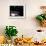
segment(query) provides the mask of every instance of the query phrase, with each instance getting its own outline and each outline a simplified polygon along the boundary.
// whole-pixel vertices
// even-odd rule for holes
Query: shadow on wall
[[[0,25],[0,35],[4,35],[5,34],[4,31],[5,31],[3,26]]]
[[[31,23],[35,26],[39,27],[40,26],[39,21],[37,21],[35,16],[32,16],[31,19]]]

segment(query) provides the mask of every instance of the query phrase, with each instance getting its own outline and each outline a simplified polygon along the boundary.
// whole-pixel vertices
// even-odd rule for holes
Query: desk
[[[33,44],[30,44],[30,45],[26,43],[22,44],[24,45],[14,45],[17,46],[46,46],[46,44],[37,45]]]

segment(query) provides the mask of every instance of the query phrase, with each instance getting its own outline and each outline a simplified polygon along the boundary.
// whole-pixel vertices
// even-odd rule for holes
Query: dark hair
[[[40,6],[40,9],[44,9],[45,8],[46,10],[46,6]]]

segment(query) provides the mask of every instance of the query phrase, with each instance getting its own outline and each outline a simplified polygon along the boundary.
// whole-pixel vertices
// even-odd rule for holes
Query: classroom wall
[[[30,36],[34,33],[35,33],[37,29],[41,29],[46,30],[45,28],[39,26],[39,24],[35,18],[37,15],[41,13],[40,6],[46,5],[46,0],[0,0],[0,34],[4,34],[4,30],[6,25],[15,25],[17,28],[18,32],[18,36],[24,35],[25,36]],[[13,19],[9,18],[9,14],[10,16],[9,11],[9,6],[11,5],[24,5],[26,11],[25,14],[26,17],[23,19],[19,18],[21,19]]]

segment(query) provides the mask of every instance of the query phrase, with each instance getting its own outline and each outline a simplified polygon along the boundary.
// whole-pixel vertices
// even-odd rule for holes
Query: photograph
[[[25,14],[24,16],[24,6],[10,6],[10,18],[24,18]]]

